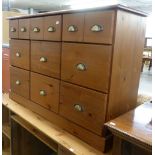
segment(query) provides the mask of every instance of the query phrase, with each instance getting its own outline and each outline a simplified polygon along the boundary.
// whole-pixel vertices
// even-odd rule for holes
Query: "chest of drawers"
[[[117,5],[119,6],[115,6],[78,11],[62,11],[26,16],[10,18],[10,27],[11,67],[11,88],[10,97],[14,100],[46,118],[52,122],[75,135],[94,147],[100,150],[104,151],[106,140],[104,128],[104,123],[135,107],[137,98],[138,87],[140,75],[141,62],[145,32],[145,14]]]

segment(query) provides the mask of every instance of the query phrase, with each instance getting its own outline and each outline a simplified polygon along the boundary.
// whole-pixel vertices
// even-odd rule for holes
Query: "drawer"
[[[84,23],[84,14],[80,13],[75,13],[77,14],[69,14],[63,15],[63,41],[74,41],[81,42],[83,41],[83,37]]]
[[[29,39],[30,33],[29,35],[30,31],[30,19],[19,19],[19,38],[22,39]]]
[[[11,91],[28,99],[29,99],[29,87],[30,79],[29,81],[30,76],[29,75],[29,71],[28,71],[14,67],[10,67],[10,79]]]
[[[61,40],[61,23],[62,25],[61,19],[61,15],[57,15],[59,16],[50,16],[44,17],[44,40],[48,40],[59,41]]]
[[[56,112],[58,112],[59,98],[59,80],[58,80],[51,78],[35,73],[32,73],[31,71],[31,100],[35,102],[49,110]]]
[[[110,75],[111,58],[112,54],[112,48],[111,46],[99,45],[86,44],[70,43],[63,43],[62,50],[62,64],[61,69],[62,73],[61,74],[61,78],[65,81],[67,81],[73,83],[90,88],[104,92],[108,92],[109,81]]]
[[[43,40],[43,31],[44,33],[43,24],[43,17],[39,17],[41,18],[31,18],[30,21],[30,39]]]
[[[102,43],[111,44],[112,44],[113,34],[114,26],[114,22],[115,12],[113,11],[107,11],[103,12],[103,11],[101,12],[94,12],[86,13],[85,16],[85,20],[84,37],[84,42]]]
[[[10,38],[18,38],[18,20],[9,20],[9,34]]]
[[[60,57],[61,43],[55,42],[50,42],[36,41],[32,41],[31,44],[31,70],[35,72],[41,73],[52,77],[60,78]]]
[[[29,61],[30,57],[30,41],[26,40],[10,40],[11,57],[11,65],[19,67],[25,69],[29,70],[30,66],[30,61],[29,63],[30,59]]]
[[[102,128],[104,124],[105,118],[106,107],[107,101],[107,95],[102,93],[97,92],[89,89],[84,88],[71,84],[63,82],[61,82],[60,99],[60,104],[59,111],[60,115],[61,115],[79,125],[100,135],[102,134]]]

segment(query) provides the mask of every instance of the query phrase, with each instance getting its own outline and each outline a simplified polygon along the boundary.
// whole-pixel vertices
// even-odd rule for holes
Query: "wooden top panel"
[[[37,17],[46,16],[53,15],[64,14],[69,13],[84,12],[91,11],[104,10],[102,11],[106,10],[117,9],[126,10],[126,11],[141,15],[142,16],[148,16],[148,14],[142,11],[133,9],[134,8],[130,8],[123,5],[117,4],[113,4],[115,5],[103,6],[90,8],[80,9],[71,9],[65,10],[53,11],[44,13],[40,13],[32,15],[30,15],[18,16],[6,18],[11,20],[14,19],[19,19],[26,18]]]
[[[73,154],[78,155],[107,155],[95,149],[84,142],[76,137],[72,135],[60,128],[51,123],[42,117],[26,108],[22,106],[16,102],[10,99],[8,94],[3,94],[3,105],[10,109],[11,111],[15,113],[23,119],[43,133],[50,138],[68,150],[70,150]]]
[[[150,103],[146,103],[144,104],[139,106],[133,110],[130,111],[125,114],[120,116],[115,119],[110,121],[105,124],[112,132],[115,135],[122,138],[135,144],[150,150],[152,149],[152,104]]]

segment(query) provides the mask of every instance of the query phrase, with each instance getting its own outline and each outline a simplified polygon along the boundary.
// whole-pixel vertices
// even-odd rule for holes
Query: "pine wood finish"
[[[30,82],[29,73],[30,75],[29,71],[28,71],[21,69],[13,67],[10,67],[10,79],[11,91],[16,93],[28,99],[29,99],[30,93],[29,95],[30,91],[29,91],[30,89]]]
[[[55,79],[50,78],[45,76],[34,73],[31,72],[31,100],[43,106],[49,110],[53,111],[58,112],[59,98],[59,81]],[[40,95],[41,91],[43,91],[45,94]]]
[[[28,40],[12,40],[14,39],[10,40],[10,45],[11,55],[10,59],[11,57],[11,65],[14,66],[28,70],[30,69],[30,41]]]
[[[63,80],[93,89],[104,92],[108,92],[109,82],[111,64],[112,48],[111,46],[88,44],[67,43],[63,43],[62,48],[62,55],[61,60],[62,58],[61,69],[61,77]],[[80,70],[76,67],[80,64],[82,64],[85,66],[85,70]]]
[[[18,28],[18,22],[22,19],[29,19],[30,23],[30,39],[26,40],[30,42],[31,46],[29,50],[30,54],[29,58],[31,79],[30,82],[30,99],[28,100],[20,95],[18,92],[11,92],[10,97],[14,100],[38,113],[47,119],[80,138],[94,147],[105,152],[106,147],[106,143],[109,136],[104,127],[104,123],[124,113],[137,106],[136,104],[140,74],[142,53],[143,49],[145,32],[145,14],[136,11],[128,8],[122,7],[119,5],[102,8],[96,8],[85,10],[72,10],[47,13],[20,17],[10,18],[11,22],[16,20]],[[24,66],[16,66],[25,69]],[[47,89],[43,93],[42,89]],[[49,32],[46,30],[50,27]],[[13,38],[11,34],[9,38]],[[40,90],[41,92],[41,97],[39,94]]]
[[[57,78],[60,78],[60,63],[61,47],[61,43],[55,42],[31,41],[31,71],[37,72],[45,75]],[[44,57],[45,61],[41,61]]]

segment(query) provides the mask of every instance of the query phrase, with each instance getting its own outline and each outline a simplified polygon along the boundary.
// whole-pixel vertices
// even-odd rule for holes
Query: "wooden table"
[[[114,137],[114,139],[112,155],[147,155],[151,154],[152,150],[152,103],[146,103],[139,106],[135,109],[125,114],[120,116],[115,119],[110,121],[105,124],[109,130],[113,133]]]
[[[105,154],[95,149],[84,142],[78,138],[72,135],[60,128],[53,124],[37,114],[22,106],[14,101],[10,99],[8,94],[3,94],[3,98],[2,99],[3,105],[9,109],[11,111],[16,114],[16,115],[12,117],[13,120],[17,122],[23,127],[32,133],[35,134],[36,137],[40,139],[46,144],[51,145],[51,141],[49,139],[53,140],[53,142],[58,144],[58,146],[62,147],[68,152],[66,153],[58,153],[58,155],[103,155],[109,155],[109,153]],[[48,138],[48,142],[47,140]]]

